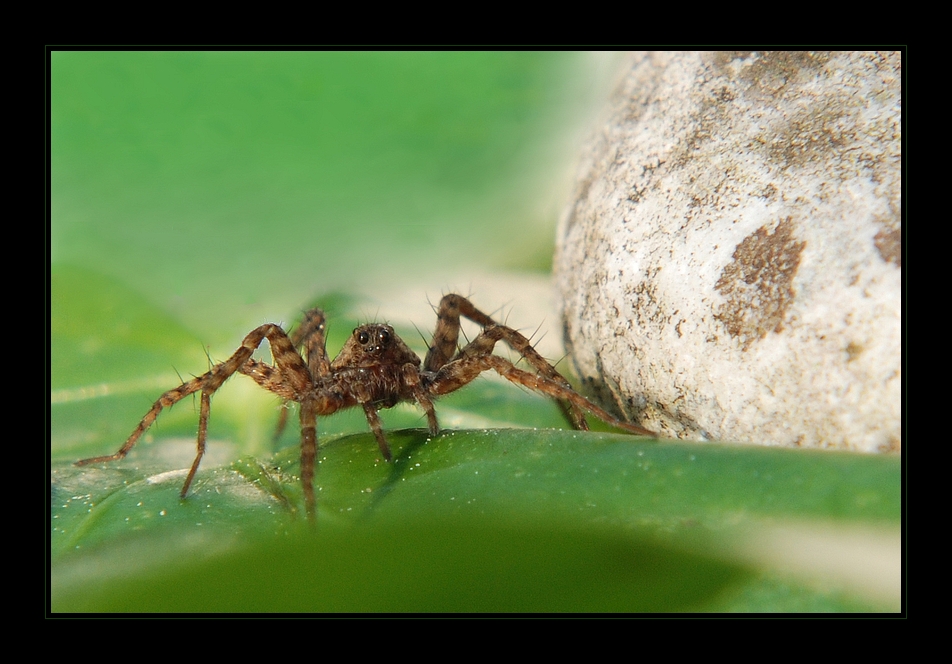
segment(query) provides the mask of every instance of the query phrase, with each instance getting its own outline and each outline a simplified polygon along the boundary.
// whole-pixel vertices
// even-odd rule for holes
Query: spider
[[[464,387],[484,371],[493,370],[508,380],[558,400],[576,429],[589,430],[583,410],[618,428],[639,435],[658,437],[655,432],[617,419],[573,390],[566,379],[532,347],[528,339],[515,329],[499,324],[459,294],[444,295],[439,305],[437,325],[427,354],[423,362],[388,325],[372,323],[357,327],[333,362],[329,360],[325,348],[325,315],[319,308],[311,309],[290,335],[276,324],[264,324],[251,331],[233,355],[204,374],[162,394],[116,454],[79,460],[77,466],[123,459],[164,408],[170,407],[190,394],[201,392],[197,453],[180,493],[185,499],[205,451],[211,397],[235,372],[247,375],[264,388],[286,400],[300,403],[301,443],[301,480],[309,520],[316,514],[313,481],[317,444],[316,425],[318,416],[327,416],[343,409],[361,406],[385,461],[393,458],[377,412],[405,401],[416,401],[426,414],[431,435],[440,433],[433,402],[435,398]],[[510,361],[492,353],[496,343],[503,340],[529,363],[536,373],[519,369]],[[482,326],[482,331],[464,347],[459,349],[460,315]],[[274,365],[252,359],[252,355],[265,338],[269,341]],[[277,430],[283,429],[284,414]]]

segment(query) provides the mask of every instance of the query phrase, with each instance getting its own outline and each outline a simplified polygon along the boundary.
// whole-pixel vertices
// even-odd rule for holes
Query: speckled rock
[[[573,201],[561,220],[555,264],[565,342],[576,371],[591,392],[635,421],[673,437],[875,451],[901,450],[901,55],[897,53],[744,53],[669,53],[632,56],[630,69],[610,103],[608,119],[585,153]]]

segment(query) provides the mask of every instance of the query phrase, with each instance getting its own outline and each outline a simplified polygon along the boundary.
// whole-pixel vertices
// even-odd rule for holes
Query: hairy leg
[[[299,351],[303,350],[307,360],[307,365],[311,375],[314,380],[330,375],[330,363],[326,353],[326,318],[324,313],[319,307],[306,311],[302,322],[292,330],[289,336],[293,347]],[[288,414],[287,402],[298,400],[293,396],[286,396],[262,382],[258,381],[262,386],[271,391],[279,394],[285,398],[285,407],[281,411],[280,416],[273,435],[273,441],[278,441],[286,426]],[[254,377],[253,373],[256,369],[255,364],[262,364],[250,359],[248,365],[242,368],[242,372]],[[266,370],[257,369],[259,373],[264,374]]]
[[[535,374],[519,369],[503,357],[491,355],[472,355],[455,360],[439,371],[429,386],[429,392],[435,395],[450,393],[469,383],[484,371],[492,369],[509,381],[522,385],[534,391],[568,403],[575,408],[587,411],[607,423],[635,434],[657,437],[656,433],[637,425],[619,420],[603,409],[593,404],[566,385],[542,375]]]
[[[423,386],[421,382],[420,373],[419,369],[414,364],[407,364],[403,368],[402,380],[416,400],[424,410],[426,414],[428,422],[428,427],[431,435],[435,436],[439,434],[439,426],[433,403]]]
[[[180,493],[181,498],[185,498],[206,450],[207,429],[210,412],[210,393],[203,391],[201,397],[199,428],[197,440],[197,453]]]
[[[324,312],[320,309],[315,308],[306,312],[300,325],[293,330],[290,337],[295,349],[303,349],[307,358],[308,367],[314,380],[330,374],[330,363],[326,353],[326,318]]]
[[[437,323],[431,344],[423,364],[424,371],[437,371],[450,361],[457,354],[461,315],[485,328],[486,327],[498,325],[492,318],[479,310],[467,299],[455,294],[449,294],[442,297],[437,313]]]
[[[301,404],[300,416],[301,430],[301,479],[303,488],[306,511],[309,519],[313,521],[316,514],[314,489],[313,485],[317,452],[317,439],[315,406],[310,399],[304,399]]]
[[[240,373],[249,376],[259,385],[269,391],[283,398],[285,402],[292,401],[297,401],[301,398],[301,394],[289,381],[286,373],[282,372],[281,368],[270,364],[252,359],[250,359],[239,369]]]
[[[510,347],[521,355],[537,372],[541,376],[573,392],[570,384],[558,371],[535,350],[527,338],[519,332],[506,326],[498,325],[493,327],[486,328],[479,336],[459,352],[458,359],[487,356],[491,356],[497,342],[501,340],[506,342]],[[588,426],[583,413],[571,400],[559,399],[560,403],[576,429],[587,430]]]
[[[376,407],[371,403],[365,402],[361,404],[364,410],[369,425],[374,434],[383,458],[389,463],[392,459],[392,455],[387,441],[383,431],[381,422]]]
[[[142,419],[139,424],[119,450],[115,454],[84,459],[76,462],[75,465],[80,466],[123,459],[133,447],[141,436],[152,424],[164,408],[170,407],[185,397],[202,389],[204,377],[203,375],[166,392],[155,402],[150,410]]]
[[[255,329],[245,337],[240,348],[226,361],[214,366],[208,372],[165,393],[156,401],[124,444],[115,454],[81,460],[75,463],[79,466],[123,459],[142,435],[152,424],[164,408],[170,407],[185,397],[198,391],[202,391],[202,398],[197,441],[197,454],[182,490],[182,497],[186,494],[204,454],[210,410],[210,398],[231,375],[242,370],[258,346],[267,338],[272,348],[272,354],[283,378],[280,382],[282,389],[292,390],[298,394],[305,394],[312,383],[306,366],[284,331],[278,325],[266,324]]]
[[[489,316],[476,308],[467,298],[454,294],[442,297],[437,314],[438,319],[432,342],[424,363],[424,370],[436,372],[452,360],[475,356],[492,354],[496,342],[503,340],[532,365],[539,374],[570,389],[570,384],[556,369],[537,352],[526,337],[515,329],[497,323]],[[457,353],[460,324],[460,315],[482,326],[484,330],[475,340]],[[569,401],[560,400],[560,405],[576,429],[588,430],[583,412]]]

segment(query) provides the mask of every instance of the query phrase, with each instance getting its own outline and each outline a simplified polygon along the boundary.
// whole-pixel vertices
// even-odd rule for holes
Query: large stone
[[[629,418],[672,437],[876,451],[901,449],[901,55],[897,53],[763,53],[665,53],[633,56],[630,69],[611,101],[607,122],[589,146],[577,182],[575,197],[561,221],[555,265],[565,341],[575,368],[587,389]]]

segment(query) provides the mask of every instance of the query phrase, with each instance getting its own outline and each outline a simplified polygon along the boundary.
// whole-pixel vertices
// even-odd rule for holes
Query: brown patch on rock
[[[716,290],[725,297],[726,303],[718,309],[715,318],[724,324],[729,334],[740,341],[742,348],[746,350],[754,341],[764,338],[768,332],[780,332],[787,309],[796,297],[791,284],[799,266],[805,243],[796,241],[792,220],[788,218],[779,223],[773,232],[769,232],[767,226],[761,227],[742,241],[733,252],[733,259],[723,270],[715,286]]]
[[[884,261],[891,262],[901,269],[902,265],[901,247],[902,249],[901,231],[897,229],[878,232],[874,238],[875,245]]]

